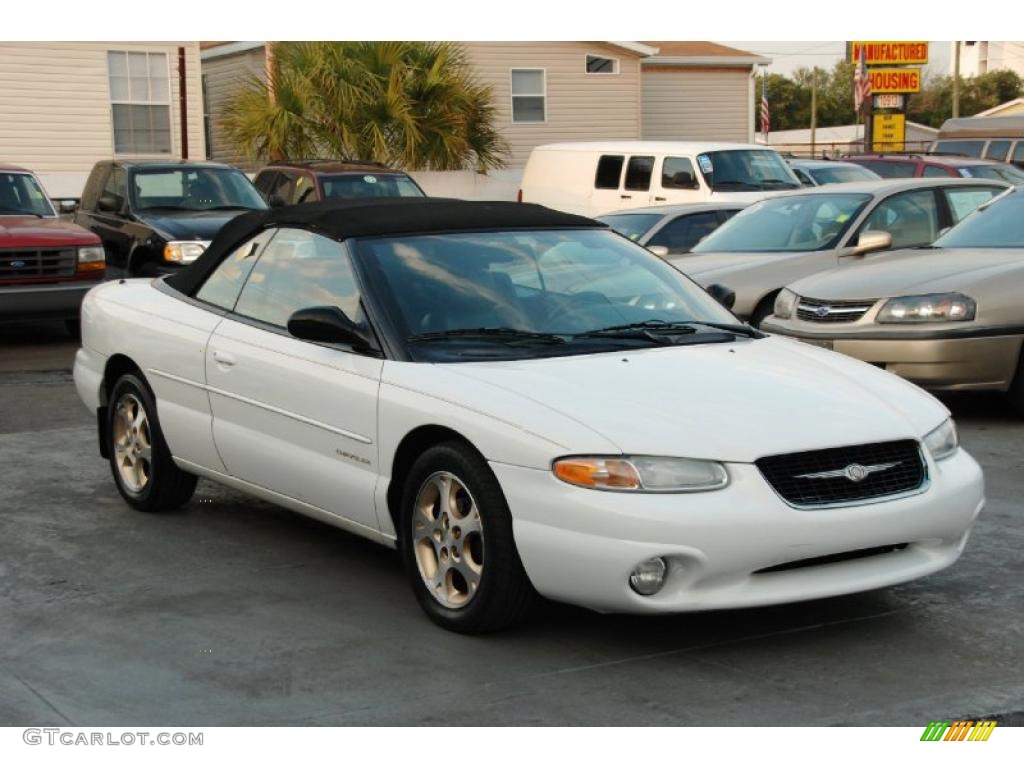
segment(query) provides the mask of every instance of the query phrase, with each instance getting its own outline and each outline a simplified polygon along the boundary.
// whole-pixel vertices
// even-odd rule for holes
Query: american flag
[[[760,115],[762,132],[765,142],[768,143],[768,136],[770,129],[770,115],[766,89],[766,74],[762,80],[762,94],[760,110]]]
[[[854,104],[856,113],[860,113],[866,102],[870,102],[872,92],[870,78],[866,65],[866,59],[865,46],[861,45],[859,55],[857,66],[855,70],[853,83],[854,89]]]

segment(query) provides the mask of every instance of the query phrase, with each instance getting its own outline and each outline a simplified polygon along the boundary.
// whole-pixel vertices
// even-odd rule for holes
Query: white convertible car
[[[870,365],[798,342],[766,336],[741,323],[707,292],[662,260],[596,222],[530,205],[413,199],[389,201],[336,201],[250,214],[232,221],[193,266],[171,277],[110,282],[90,291],[83,304],[82,342],[73,371],[79,395],[97,415],[101,448],[122,496],[134,508],[157,512],[186,504],[200,475],[400,549],[416,596],[427,614],[442,626],[466,633],[503,627],[523,618],[538,594],[604,611],[648,613],[730,608],[803,600],[882,587],[933,573],[957,560],[983,503],[983,473],[961,447],[946,408],[921,389]]]

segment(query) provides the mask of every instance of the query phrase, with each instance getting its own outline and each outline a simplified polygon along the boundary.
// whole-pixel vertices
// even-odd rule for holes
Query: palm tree
[[[412,170],[454,170],[471,168],[481,172],[501,167],[508,147],[495,128],[490,90],[475,81],[463,50],[457,44],[441,42],[283,42],[274,44],[266,81],[254,76],[245,80],[227,103],[223,124],[227,134],[246,155],[258,160],[327,156],[374,160]]]

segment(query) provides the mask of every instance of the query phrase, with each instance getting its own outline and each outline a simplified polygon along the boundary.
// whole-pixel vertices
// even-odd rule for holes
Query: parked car
[[[1020,301],[1024,280],[1024,189],[1019,187],[983,205],[927,249],[905,250],[888,254],[883,258],[870,257],[855,265],[826,271],[790,284],[776,299],[774,314],[763,323],[766,329],[833,349],[874,364],[933,390],[993,390],[1007,393],[1017,410],[1024,416],[1024,304]]]
[[[745,207],[742,203],[705,203],[697,204],[642,208],[601,216],[596,218],[616,231],[661,256],[687,253],[704,237]]]
[[[45,318],[65,320],[71,333],[77,333],[79,308],[85,293],[105,277],[105,253],[100,239],[86,230],[60,218],[57,211],[33,173],[17,166],[1,165],[0,170],[0,320],[30,320]]]
[[[951,153],[1012,163],[1019,168],[1024,169],[1024,114],[996,116],[980,116],[947,119],[940,128],[938,139],[931,147],[933,151]]]
[[[777,293],[789,283],[874,252],[927,245],[982,203],[1008,188],[999,182],[947,178],[941,179],[889,180],[814,188],[770,198],[746,208],[700,242],[689,255],[672,258],[672,263],[703,285],[722,282],[736,293],[734,312],[756,325],[771,313]]]
[[[851,163],[860,165],[871,170],[883,178],[913,178],[917,177],[954,178],[975,178],[1002,181],[1011,184],[1024,184],[1024,172],[1015,166],[1000,162],[953,155],[890,155],[853,156],[846,159]]]
[[[521,202],[533,202],[568,212],[594,216],[621,210],[661,204],[687,204],[712,201],[752,202],[777,191],[798,188],[801,184],[777,151],[756,145],[699,142],[626,141],[571,142],[538,146],[532,151],[525,168],[519,198]]]
[[[232,167],[218,163],[183,161],[114,161],[97,162],[88,179],[74,221],[99,236],[105,246],[110,277],[152,276],[174,272],[190,264],[202,253],[222,226],[240,213],[268,207],[246,175]]]
[[[846,183],[877,180],[883,177],[866,167],[855,163],[831,160],[822,160],[787,158],[787,162],[803,186],[812,187],[838,183]]]
[[[930,574],[956,561],[983,503],[983,473],[958,443],[947,409],[917,388],[871,365],[754,331],[666,262],[594,221],[533,205],[418,199],[330,202],[252,213],[229,224],[195,265],[163,280],[110,282],[88,294],[74,376],[78,392],[96,418],[116,486],[128,505],[151,512],[179,507],[190,498],[200,475],[399,549],[420,606],[439,625],[462,632],[496,629],[522,619],[538,594],[604,611],[660,613],[780,603],[872,589]]]
[[[339,198],[424,197],[425,193],[408,174],[372,161],[312,160],[274,163],[261,170],[253,181],[256,187],[271,206],[290,205]]]

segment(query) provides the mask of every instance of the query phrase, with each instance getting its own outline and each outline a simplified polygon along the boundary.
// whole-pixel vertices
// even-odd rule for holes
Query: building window
[[[619,70],[619,63],[618,59],[588,54],[585,60],[585,69],[587,74],[618,74]]]
[[[119,154],[170,154],[171,144],[168,64],[166,53],[108,51],[108,69],[114,133],[114,153]]]
[[[546,119],[545,71],[541,69],[511,69],[512,123],[543,123]]]

